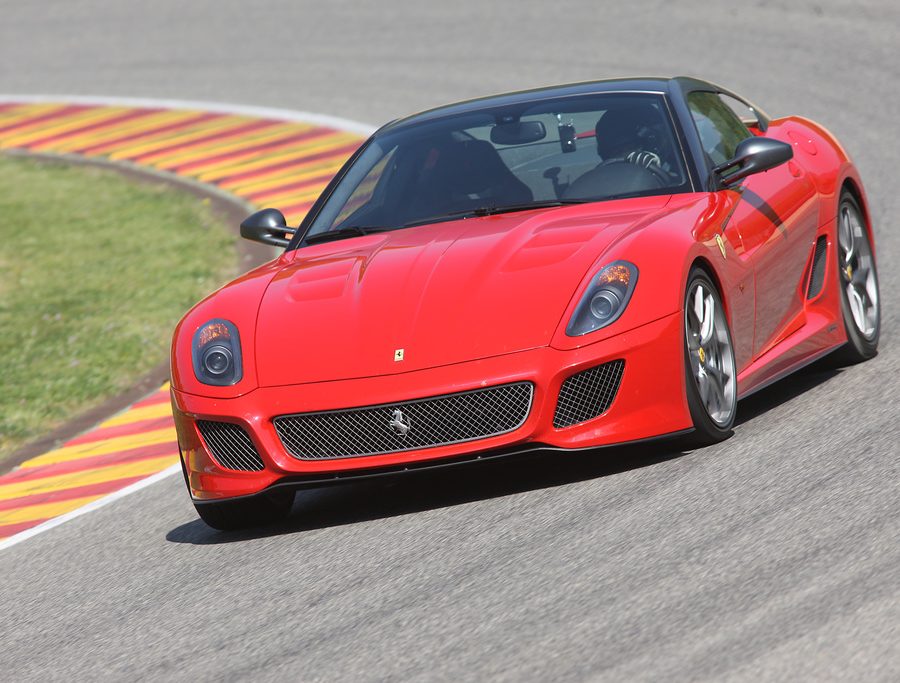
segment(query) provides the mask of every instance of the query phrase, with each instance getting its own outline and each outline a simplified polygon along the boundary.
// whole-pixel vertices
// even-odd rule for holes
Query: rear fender
[[[833,222],[837,214],[842,190],[846,187],[852,192],[864,214],[874,254],[874,237],[872,233],[872,223],[868,199],[858,170],[847,152],[834,135],[823,126],[803,117],[792,116],[773,122],[775,136],[791,144],[794,148],[795,158],[813,177],[819,197],[819,226],[826,226]]]

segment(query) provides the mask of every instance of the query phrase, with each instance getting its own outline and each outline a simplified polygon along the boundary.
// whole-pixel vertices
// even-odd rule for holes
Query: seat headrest
[[[605,112],[595,125],[595,131],[598,153],[604,159],[615,156],[616,151],[624,146],[634,145],[639,142],[640,133],[643,128],[658,124],[658,118],[652,108],[647,106],[632,106],[618,109],[612,109]]]
[[[504,181],[509,172],[493,145],[485,140],[467,140],[453,143],[444,149],[443,158],[438,160],[446,177],[450,179],[455,190],[464,194],[475,194]]]

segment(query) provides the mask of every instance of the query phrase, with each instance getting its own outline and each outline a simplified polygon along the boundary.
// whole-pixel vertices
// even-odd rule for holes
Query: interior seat
[[[527,185],[516,177],[505,164],[492,144],[483,140],[470,139],[461,141],[457,140],[431,150],[430,155],[432,169],[423,169],[420,183],[416,190],[417,199],[414,205],[414,213],[419,214],[436,215],[479,207],[527,203],[533,201],[533,193]]]

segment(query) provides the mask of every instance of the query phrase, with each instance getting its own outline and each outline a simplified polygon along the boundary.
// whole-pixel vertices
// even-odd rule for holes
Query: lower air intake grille
[[[610,407],[617,393],[624,368],[624,360],[615,360],[570,376],[563,382],[559,395],[553,423],[555,428],[568,427],[589,420],[602,414]]]
[[[826,236],[820,236],[816,241],[810,278],[807,299],[812,299],[820,293],[823,287],[826,268],[827,240]]]
[[[342,410],[275,417],[274,426],[287,452],[295,458],[311,460],[331,459],[399,452],[480,439],[513,431],[523,424],[529,414],[534,386],[529,382],[520,382],[436,397]]]
[[[232,470],[249,471],[260,471],[264,469],[264,465],[254,445],[246,431],[238,425],[224,422],[199,420],[197,424],[200,432],[211,453],[221,465]]]

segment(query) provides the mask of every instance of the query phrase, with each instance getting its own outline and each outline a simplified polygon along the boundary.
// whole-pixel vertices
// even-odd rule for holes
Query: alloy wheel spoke
[[[691,311],[697,323],[697,330],[701,335],[702,339],[702,332],[704,311],[703,302],[703,292],[702,287],[698,286],[695,290],[692,304]]]
[[[703,299],[703,315],[700,333],[700,340],[702,345],[708,344],[713,335],[715,324],[714,316],[715,314],[715,302],[710,294]]]
[[[854,249],[855,237],[849,209],[845,208],[842,213],[840,224],[839,237],[839,244],[844,255],[843,262],[846,266],[854,255]]]
[[[865,332],[865,305],[858,291],[852,284],[848,284],[847,289],[847,295],[853,317],[860,331]]]
[[[708,405],[710,386],[708,375],[701,369],[698,375],[698,385],[701,401],[703,401],[704,405]]]
[[[854,291],[860,303],[860,312],[859,329],[865,335],[871,334],[875,326],[876,308],[864,283],[854,286]]]
[[[720,385],[724,387],[725,382],[728,376],[726,370],[718,365],[707,367],[707,372],[715,378],[716,382]]]
[[[725,404],[724,395],[724,387],[715,374],[708,373],[708,378],[710,385],[710,399],[708,405],[710,414],[713,415],[723,409]]]
[[[714,333],[711,337],[707,346],[708,354],[710,358],[710,362],[715,364],[717,367],[721,362],[721,351],[719,335]]]
[[[871,268],[867,273],[866,281],[863,285],[867,295],[867,297],[871,304],[873,309],[877,309],[878,294],[877,281],[874,272]]]

